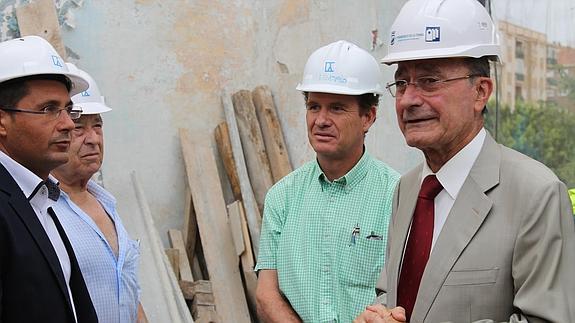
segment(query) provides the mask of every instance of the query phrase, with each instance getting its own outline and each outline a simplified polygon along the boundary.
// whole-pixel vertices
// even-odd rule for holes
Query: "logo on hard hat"
[[[428,42],[439,42],[440,40],[440,27],[426,27],[425,36],[425,41]]]
[[[395,41],[395,39],[396,31],[392,31],[391,34],[390,45],[394,45]]]
[[[81,93],[82,98],[83,97],[87,97],[91,96],[89,92],[87,90]]]
[[[60,57],[56,56],[57,55],[52,55],[52,59],[53,65],[60,67],[63,67],[61,60],[60,62]]]
[[[324,67],[324,72],[332,73],[335,72],[335,62],[333,61],[326,61]]]

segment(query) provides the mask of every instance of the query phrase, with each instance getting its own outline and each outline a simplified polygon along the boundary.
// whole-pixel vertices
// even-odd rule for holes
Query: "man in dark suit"
[[[67,162],[70,133],[74,128],[73,118],[80,117],[81,111],[72,105],[70,95],[84,91],[87,87],[86,81],[68,70],[66,65],[49,43],[39,37],[31,36],[0,43],[0,119],[0,323],[20,322],[89,323],[98,321],[91,301],[71,246],[58,220],[51,207],[58,198],[59,191],[54,178],[48,175],[52,169]]]

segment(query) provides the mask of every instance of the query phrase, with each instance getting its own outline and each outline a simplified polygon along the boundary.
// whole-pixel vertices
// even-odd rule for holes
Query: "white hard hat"
[[[478,58],[486,56],[500,58],[500,51],[499,38],[493,22],[486,9],[476,0],[409,0],[403,7],[391,27],[391,35],[388,47],[388,54],[382,59],[382,63],[391,64],[401,61],[455,57],[471,57]]]
[[[27,36],[25,37],[10,40],[0,43],[0,83],[22,77],[46,74],[54,74],[63,75],[69,78],[72,84],[70,91],[70,96],[79,93],[88,88],[88,82],[79,75],[70,71],[63,60],[52,46],[43,38],[36,36]]]
[[[295,89],[306,92],[316,92],[351,95],[359,95],[368,93],[383,94],[383,88],[380,82],[381,76],[379,64],[375,58],[366,51],[351,43],[346,41],[341,40],[320,48],[310,55],[304,69],[303,80]]]
[[[105,99],[101,94],[99,89],[94,79],[86,72],[78,68],[72,63],[65,63],[68,65],[68,69],[80,75],[86,80],[88,81],[89,87],[84,91],[75,95],[71,98],[73,103],[76,104],[82,108],[82,115],[93,114],[98,114],[106,112],[113,110],[105,104]]]

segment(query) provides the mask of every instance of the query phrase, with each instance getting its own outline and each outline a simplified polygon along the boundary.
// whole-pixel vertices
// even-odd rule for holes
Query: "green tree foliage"
[[[566,92],[568,97],[570,101],[575,102],[575,78],[572,74],[575,70],[568,69],[561,65],[556,65],[555,69],[556,68],[559,72],[559,78],[558,82],[559,88],[562,92]]]
[[[532,104],[518,101],[513,110],[506,106],[502,107],[499,112],[497,132],[497,141],[505,145],[521,152],[545,164],[569,187],[575,187],[575,114],[550,103]],[[495,135],[495,106],[491,103],[486,118],[486,128]]]

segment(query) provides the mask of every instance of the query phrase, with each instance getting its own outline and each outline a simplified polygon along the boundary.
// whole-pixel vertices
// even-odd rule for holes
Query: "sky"
[[[548,41],[555,41],[567,46],[575,47],[575,0],[491,0],[492,14],[497,20],[505,20],[515,24],[547,34]]]

